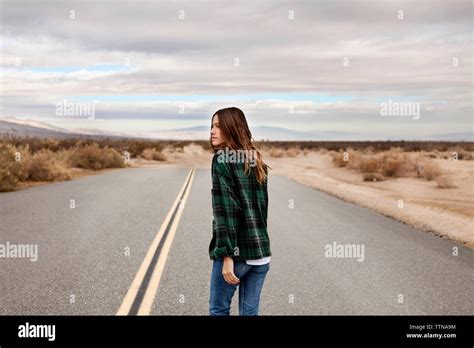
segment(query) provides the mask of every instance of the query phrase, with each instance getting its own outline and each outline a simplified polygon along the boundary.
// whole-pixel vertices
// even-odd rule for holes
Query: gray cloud
[[[246,107],[259,124],[263,124],[316,129],[324,122],[347,124],[357,123],[367,130],[387,127],[388,122],[400,128],[400,137],[410,133],[416,134],[424,126],[440,133],[445,131],[460,132],[472,123],[472,5],[471,1],[278,1],[240,1],[234,4],[220,1],[15,1],[3,0],[1,7],[1,32],[3,44],[0,63],[3,70],[1,77],[2,87],[1,116],[46,117],[54,100],[70,96],[91,95],[228,95],[230,105]],[[103,118],[160,119],[174,119],[179,102],[165,104],[111,103],[102,113]],[[420,102],[424,108],[422,118],[416,123],[383,120],[376,114],[380,101],[397,97]],[[280,100],[240,100],[234,95],[270,93],[297,94],[321,94],[338,97],[349,96],[353,99],[331,104],[303,103]],[[224,106],[219,102],[197,100],[187,106],[185,115],[176,115],[177,120],[204,120],[214,110]],[[109,65],[124,66],[125,61],[130,63],[129,70],[108,72],[86,71],[92,65]],[[29,71],[42,67],[63,67],[78,66],[86,70],[79,73]],[[289,118],[288,104],[296,104],[296,113]],[[294,11],[294,19],[290,21],[288,11]],[[70,19],[70,10],[75,11],[75,19]],[[18,57],[21,61],[21,67],[14,66]],[[234,66],[234,58],[239,59],[239,67]],[[184,19],[179,18],[180,10],[184,10]],[[343,66],[345,56],[350,65]],[[403,11],[403,19],[399,19],[399,11]],[[459,66],[452,66],[455,59]]]

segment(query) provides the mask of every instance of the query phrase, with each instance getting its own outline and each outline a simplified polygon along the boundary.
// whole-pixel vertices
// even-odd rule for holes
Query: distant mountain
[[[426,136],[424,140],[430,140],[437,141],[435,140],[450,141],[474,141],[474,136],[472,132],[470,133],[466,132],[464,133],[455,133],[437,134],[427,137]]]
[[[150,139],[173,140],[205,140],[209,139],[210,128],[207,126],[199,126],[167,130],[153,129],[146,132],[106,132],[96,129],[66,129],[53,126],[46,123],[33,120],[18,119],[10,117],[8,118],[0,118],[0,135],[6,133],[15,134],[19,136],[25,136],[45,138],[49,137],[58,138],[84,137],[89,138],[101,138],[105,137],[112,138]],[[397,138],[390,139],[386,138],[380,138],[376,139],[355,133],[347,132],[319,132],[315,131],[307,132],[297,131],[281,127],[263,126],[257,126],[251,128],[253,139],[257,141],[265,140],[276,141],[310,141],[347,140],[351,141],[382,140],[402,140]],[[408,141],[424,140],[427,141],[473,141],[473,133],[460,133],[438,134],[431,136],[422,137],[415,139],[402,139]]]
[[[356,136],[352,133],[338,132],[302,132],[279,127],[265,126],[256,126],[251,129],[253,139],[257,141],[264,140],[273,140],[288,141],[292,140],[296,141],[311,140],[329,140],[349,138],[353,138]],[[159,133],[163,136],[165,135],[171,138],[180,139],[208,139],[210,130],[209,126],[196,126],[194,127],[184,128],[162,131]]]
[[[0,134],[8,133],[23,136],[33,136],[42,138],[51,137],[57,138],[84,137],[119,137],[180,140],[204,140],[208,139],[210,130],[208,126],[198,126],[185,128],[166,130],[151,130],[145,133],[141,132],[105,133],[101,130],[89,129],[80,129],[70,130],[53,126],[42,122],[31,120],[24,120],[13,118],[4,118],[0,120]],[[333,132],[316,134],[314,133],[296,131],[284,128],[266,126],[252,127],[252,133],[254,140],[318,140],[335,139],[350,136],[350,134]]]
[[[0,119],[0,134],[8,133],[13,135],[24,136],[36,137],[43,138],[51,137],[58,138],[64,138],[71,137],[72,132],[71,134],[68,130],[55,127],[42,123],[34,121],[26,120],[19,120],[11,118],[4,119]]]
[[[96,139],[105,137],[114,138],[122,138],[125,136],[118,134],[104,134],[102,131],[93,129],[84,129],[70,130],[50,125],[39,121],[18,119],[9,117],[10,118],[0,118],[0,135],[5,134],[9,134],[23,137],[52,138],[62,139],[69,138],[75,138],[79,137]]]

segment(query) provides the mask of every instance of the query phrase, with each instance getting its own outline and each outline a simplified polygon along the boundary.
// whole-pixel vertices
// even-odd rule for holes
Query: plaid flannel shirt
[[[267,231],[268,197],[267,188],[267,179],[263,184],[259,184],[252,169],[248,175],[244,174],[244,163],[240,162],[232,163],[228,161],[220,163],[218,159],[219,155],[215,154],[212,161],[212,187],[211,191],[212,199],[213,219],[212,226],[213,236],[209,246],[209,254],[211,261],[225,256],[229,256],[236,260],[260,259],[271,255],[269,237]]]

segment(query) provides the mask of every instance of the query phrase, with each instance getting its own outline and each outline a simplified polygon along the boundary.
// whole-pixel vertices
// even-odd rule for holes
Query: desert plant
[[[421,163],[420,163],[418,171],[418,176],[430,181],[441,175],[441,170],[437,164],[432,161],[426,160]]]
[[[164,161],[166,161],[166,156],[160,152],[153,148],[146,148],[148,149],[144,149],[141,154],[141,157],[147,160]]]
[[[14,147],[10,145],[0,144],[0,192],[6,192],[15,190],[17,186],[21,172],[21,166],[20,162],[16,160],[16,152]]]
[[[81,168],[98,170],[108,168],[121,168],[125,167],[124,159],[117,150],[106,147],[101,149],[96,143],[82,147],[76,147],[71,150],[68,161],[71,166]]]
[[[403,158],[402,156],[395,152],[389,151],[382,156],[381,163],[380,171],[384,176],[391,177],[395,177],[399,176],[401,168],[402,168]]]
[[[277,158],[284,157],[285,153],[284,153],[283,149],[275,147],[273,147],[268,151],[268,155],[271,157]]]
[[[55,153],[48,149],[42,149],[33,155],[24,160],[24,164],[27,173],[26,178],[35,181],[43,181],[66,180],[70,179],[71,177],[69,172],[65,166],[65,164],[60,162],[56,157]]]
[[[379,167],[379,163],[378,159],[365,157],[360,160],[359,166],[359,170],[363,173],[374,173],[378,171]]]
[[[347,167],[349,159],[349,154],[344,151],[341,149],[338,151],[331,151],[330,153],[332,157],[332,159],[335,165],[339,167]]]
[[[295,157],[299,155],[300,151],[297,147],[291,147],[286,150],[286,157]]]

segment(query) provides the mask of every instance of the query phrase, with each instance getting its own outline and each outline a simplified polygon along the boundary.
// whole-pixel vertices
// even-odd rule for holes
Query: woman
[[[212,180],[213,236],[209,246],[209,255],[213,263],[210,288],[209,315],[229,315],[232,298],[238,285],[239,288],[239,315],[258,315],[260,296],[265,278],[270,266],[270,243],[267,231],[268,196],[267,191],[268,166],[263,162],[261,154],[252,143],[252,137],[244,114],[239,108],[231,107],[217,111],[212,118],[210,143],[214,153],[212,164]]]

